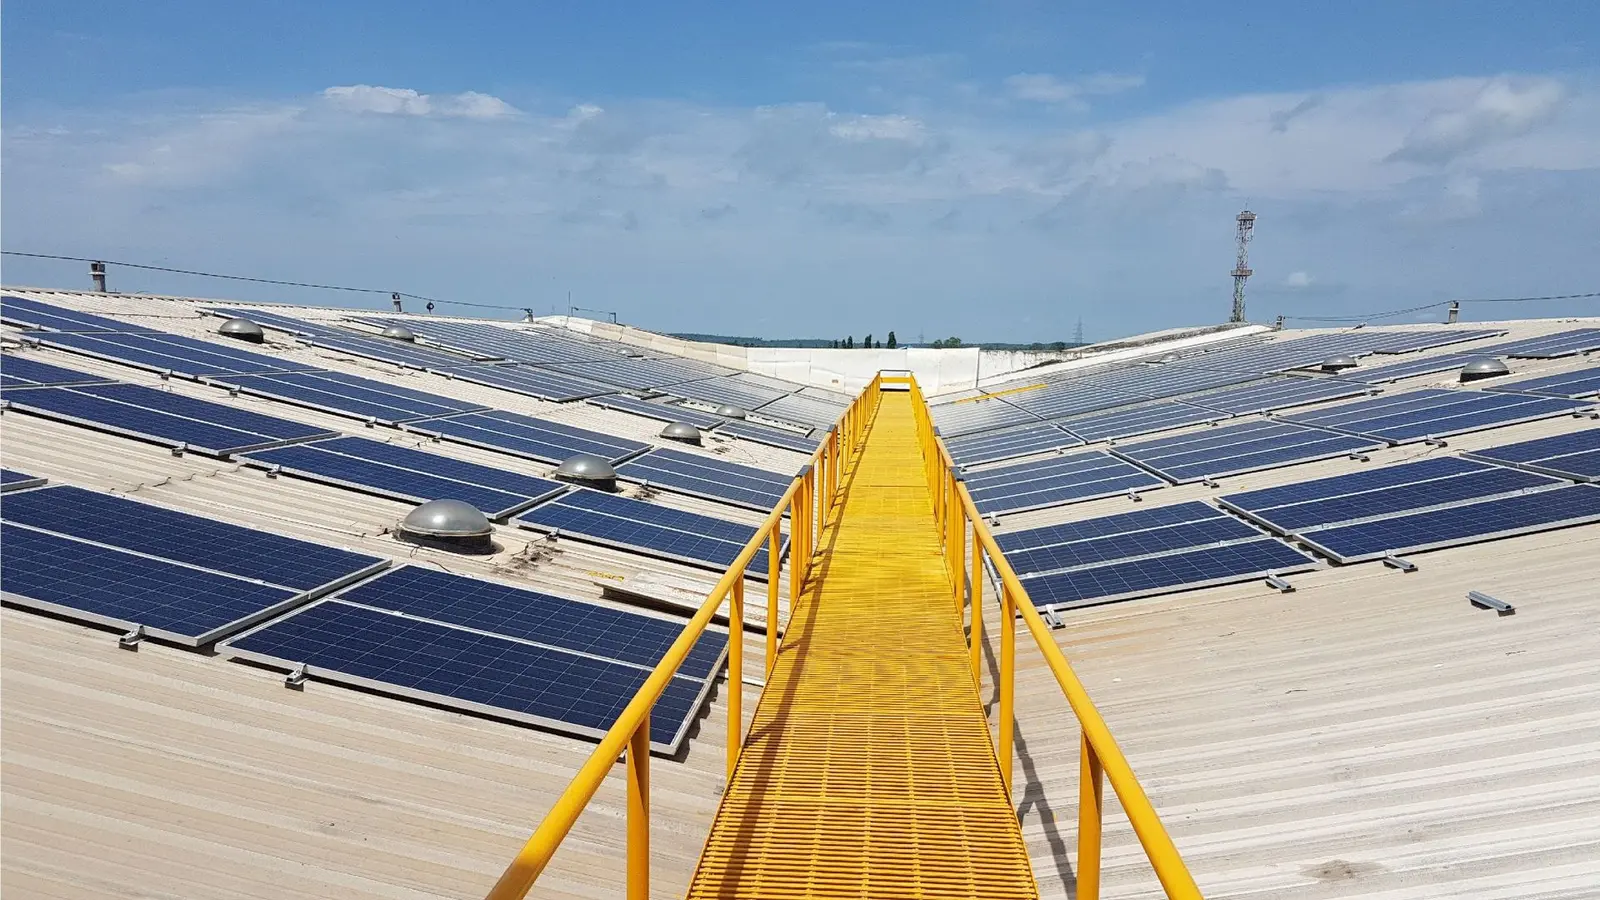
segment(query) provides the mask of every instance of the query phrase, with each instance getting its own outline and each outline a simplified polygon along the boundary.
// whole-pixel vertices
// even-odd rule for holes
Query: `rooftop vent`
[[[255,343],[263,343],[265,339],[264,331],[257,323],[241,317],[234,317],[226,320],[218,329],[218,334],[240,340]]]
[[[718,407],[715,411],[716,415],[726,418],[735,419],[745,419],[747,416],[747,411],[742,408],[731,405],[723,405]]]
[[[701,444],[701,434],[698,428],[692,424],[684,422],[674,422],[665,426],[660,433],[661,438],[675,441],[697,445]]]
[[[1505,363],[1495,358],[1490,357],[1472,360],[1463,365],[1460,374],[1460,382],[1467,382],[1507,375],[1510,371]]]
[[[382,330],[381,336],[387,338],[404,341],[416,341],[416,335],[407,327],[400,325],[389,325]]]
[[[1355,359],[1346,355],[1338,355],[1325,359],[1320,365],[1321,370],[1327,372],[1337,372],[1356,367],[1357,363]]]
[[[1168,353],[1159,361],[1163,363],[1171,363],[1179,361],[1180,358],[1178,354],[1174,353]]]
[[[467,502],[451,499],[438,499],[421,504],[409,513],[401,523],[397,536],[411,543],[462,553],[492,553],[495,549],[492,539],[492,526],[482,512]]]
[[[554,475],[560,479],[593,487],[608,489],[615,489],[616,471],[607,460],[592,454],[580,453],[568,458],[554,470]]]

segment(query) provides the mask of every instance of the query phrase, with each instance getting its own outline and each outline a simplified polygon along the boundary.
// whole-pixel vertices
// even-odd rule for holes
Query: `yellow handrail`
[[[859,449],[869,413],[886,378],[875,377],[858,395],[787,488],[781,499],[713,588],[548,813],[487,895],[490,900],[519,900],[526,895],[618,759],[626,751],[628,792],[627,811],[627,895],[630,900],[649,900],[649,712],[725,600],[729,600],[728,735],[727,771],[731,780],[743,744],[742,715],[743,610],[745,570],[764,542],[770,545],[766,637],[768,673],[778,652],[778,555],[783,514],[790,513],[790,586],[791,610],[811,569],[815,538],[830,509],[843,466]],[[896,380],[915,389],[915,382],[907,376]]]
[[[982,636],[982,561],[986,553],[1000,579],[1001,609],[998,755],[1004,784],[1010,791],[1014,724],[1015,618],[1021,616],[1080,724],[1080,802],[1076,897],[1080,900],[1095,900],[1099,897],[1104,780],[1109,779],[1168,898],[1202,898],[1199,889],[1112,734],[987,527],[934,424],[920,388],[912,378],[911,387],[929,485],[935,498],[935,514],[946,536],[946,552],[956,584],[957,609],[963,604],[968,526],[972,535],[971,632],[974,675],[981,687],[981,669],[976,665]]]

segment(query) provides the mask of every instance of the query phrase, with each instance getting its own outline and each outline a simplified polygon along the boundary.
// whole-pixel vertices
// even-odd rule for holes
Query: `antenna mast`
[[[1252,238],[1256,215],[1247,209],[1237,214],[1237,244],[1236,265],[1231,274],[1234,280],[1234,289],[1232,311],[1229,321],[1236,323],[1245,322],[1245,285],[1247,280],[1253,273],[1248,264],[1248,246]]]

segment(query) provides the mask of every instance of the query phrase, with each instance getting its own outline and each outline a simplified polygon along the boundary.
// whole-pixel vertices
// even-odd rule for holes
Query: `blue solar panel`
[[[1556,358],[1590,352],[1600,348],[1600,328],[1583,328],[1496,345],[1497,355],[1504,355],[1513,358]]]
[[[1600,479],[1600,428],[1591,428],[1576,432],[1494,447],[1472,452],[1470,456],[1492,462],[1514,465],[1578,480]]]
[[[1215,421],[1226,418],[1226,414],[1176,401],[1163,401],[1124,409],[1115,409],[1090,415],[1057,420],[1053,423],[1088,441],[1113,440],[1166,430],[1183,426]]]
[[[7,295],[0,298],[0,321],[17,326],[49,329],[62,332],[121,332],[125,333],[154,332],[154,329],[16,296]]]
[[[1542,489],[1565,484],[1560,480],[1528,472],[1485,466],[1479,471],[1365,490],[1262,509],[1242,506],[1233,498],[1221,498],[1229,505],[1285,534],[1299,533],[1307,529],[1366,518],[1384,516],[1510,493]],[[1326,490],[1338,489],[1330,484]]]
[[[789,394],[760,406],[753,414],[782,422],[803,426],[808,429],[816,428],[824,430],[838,422],[848,405],[805,395]]]
[[[1580,481],[1600,481],[1600,450],[1591,450],[1542,460],[1530,467]]]
[[[361,606],[328,599],[228,642],[223,652],[273,665],[305,664],[310,676],[343,682],[598,738],[621,713],[648,676],[647,669]],[[675,752],[701,703],[709,682],[675,677],[651,712],[651,741],[658,749]]]
[[[1572,485],[1560,488],[1481,501],[1353,524],[1307,531],[1298,536],[1301,540],[1341,562],[1349,563],[1396,554],[1421,551],[1505,537],[1600,520],[1600,486]]]
[[[1148,508],[1124,513],[1050,525],[997,535],[996,542],[1006,554],[1042,547],[1185,523],[1224,518],[1227,514],[1198,500],[1170,505]]]
[[[596,361],[555,364],[545,367],[575,376],[637,390],[655,390],[670,385],[732,374],[732,370],[717,366],[683,359],[633,358],[614,357]]]
[[[416,422],[407,425],[407,430],[547,462],[559,463],[578,453],[588,453],[616,462],[648,449],[648,444],[511,412],[491,410],[486,412]]]
[[[1412,377],[1437,373],[1459,368],[1471,361],[1481,359],[1490,354],[1481,352],[1459,352],[1393,363],[1388,357],[1369,366],[1363,366],[1341,372],[1337,378],[1371,385],[1386,383]]]
[[[325,333],[304,337],[305,341],[311,345],[323,349],[346,353],[363,358],[378,360],[413,369],[427,369],[471,363],[471,358],[407,342],[371,335],[346,333]]]
[[[1168,439],[1117,447],[1112,452],[1158,472],[1164,477],[1179,484],[1348,454],[1381,446],[1370,439],[1281,423],[1254,423],[1235,432],[1229,425],[1219,428],[1202,440]]]
[[[568,651],[654,668],[684,629],[684,622],[562,597],[497,582],[413,566],[403,566],[358,584],[340,594],[338,600],[538,643]],[[693,679],[708,679],[719,669],[728,645],[726,633],[709,630],[701,636],[677,673]]]
[[[580,539],[710,568],[715,571],[725,571],[755,534],[755,527],[581,488],[531,510],[514,520],[519,525],[547,532],[556,531]],[[765,579],[768,572],[767,551],[764,544],[746,568],[751,575]]]
[[[38,361],[31,355],[6,354],[0,357],[0,389],[96,384],[109,383],[112,379]]]
[[[326,371],[257,376],[232,376],[214,379],[215,383],[255,395],[263,396],[335,414],[392,424],[483,409],[482,405],[452,399],[357,376]]]
[[[191,450],[219,457],[284,443],[334,436],[327,430],[226,405],[136,385],[114,384],[74,388],[44,388],[7,394],[7,407],[169,446],[187,445]]]
[[[728,420],[704,411],[687,407],[642,399],[628,394],[609,394],[604,396],[590,398],[588,402],[598,407],[631,413],[664,422],[682,421],[702,429],[710,428]]]
[[[19,471],[8,469],[0,469],[0,491],[7,492],[41,486],[47,483],[47,479],[27,474]]]
[[[738,438],[769,446],[792,450],[809,455],[815,452],[819,444],[818,439],[789,431],[740,420],[729,420],[717,427],[715,433]]]
[[[945,443],[956,463],[963,466],[991,463],[1081,445],[1084,441],[1050,424],[1038,423],[1013,427],[1004,430],[981,432],[948,439]]]
[[[662,386],[660,390],[670,395],[703,403],[714,406],[731,405],[750,410],[784,396],[789,392],[733,380],[732,375]]]
[[[335,327],[329,324],[313,322],[263,310],[244,308],[213,308],[206,311],[216,316],[230,318],[244,318],[263,327],[303,336],[350,334],[348,330]]]
[[[1228,495],[1220,500],[1235,510],[1254,512],[1281,506],[1416,483],[1427,480],[1487,471],[1489,466],[1455,457],[1436,457],[1415,462],[1388,466]]]
[[[1376,437],[1396,444],[1463,433],[1566,414],[1591,404],[1585,402],[1473,391],[1432,389],[1356,402],[1315,413],[1300,413],[1288,418],[1295,422]]]
[[[378,558],[261,531],[112,495],[69,486],[58,486],[9,496],[0,512],[4,521],[280,587],[303,591],[323,589],[367,572],[383,563]]]
[[[1361,395],[1370,391],[1367,386],[1334,380],[1297,377],[1278,377],[1264,381],[1185,398],[1188,403],[1238,415],[1257,413]]]
[[[274,612],[295,600],[298,592],[147,557],[18,526],[0,521],[0,541],[4,546],[5,577],[3,589],[6,600],[99,623],[129,627],[144,625],[152,635],[193,644],[205,643],[249,621]],[[6,500],[29,496],[27,491]]]
[[[1496,392],[1515,392],[1573,399],[1600,395],[1600,368],[1591,368],[1572,372],[1568,372],[1509,382],[1498,382],[1488,390]]]
[[[1104,454],[1092,453],[1066,456],[971,473],[967,478],[969,492],[978,511],[987,516],[1042,508],[1160,487],[1164,482],[1147,472]]]
[[[440,367],[433,367],[430,371],[450,378],[501,389],[554,402],[561,402],[592,397],[611,392],[615,388],[595,382],[525,365],[504,364]]]
[[[558,482],[514,473],[391,444],[355,437],[347,437],[314,443],[245,453],[245,458],[258,465],[277,468],[287,474],[416,503],[439,499],[455,499],[471,504],[492,519],[503,518],[566,489]]]
[[[1460,330],[1451,329],[1396,332],[1380,332],[1376,335],[1385,340],[1373,349],[1380,354],[1396,354],[1407,353],[1506,334],[1505,329],[1478,329]]]
[[[1074,607],[1260,578],[1268,574],[1286,574],[1316,567],[1311,558],[1273,538],[1263,537],[1256,540],[1163,555],[1023,579],[1023,585],[1035,606]]]
[[[1251,540],[1261,537],[1261,532],[1239,520],[1229,517],[1218,517],[1157,528],[1133,531],[1072,542],[1037,547],[1008,553],[1007,560],[1020,576],[1062,571],[1140,557],[1239,540]]]
[[[312,370],[316,367],[294,361],[227,347],[178,335],[156,334],[50,334],[33,337],[44,345],[156,372],[169,372],[194,379],[213,376]]]
[[[619,477],[642,482],[668,490],[725,502],[761,511],[770,511],[786,492],[793,476],[668,449],[658,449],[616,468]]]
[[[946,439],[962,435],[993,430],[1026,423],[1036,423],[1041,421],[1040,417],[998,398],[990,398],[968,401],[962,401],[939,405],[932,408],[931,413],[934,423]]]

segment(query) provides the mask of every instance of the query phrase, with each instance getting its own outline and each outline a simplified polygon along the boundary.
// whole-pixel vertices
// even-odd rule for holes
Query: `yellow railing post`
[[[973,561],[971,574],[970,629],[969,633],[971,665],[976,686],[981,696],[983,679],[982,680],[983,618],[982,602],[983,586],[983,550],[977,538],[977,526],[973,524]]]
[[[1104,771],[1086,733],[1080,732],[1080,785],[1077,876],[1077,897],[1081,900],[1098,900],[1100,893]]]
[[[742,744],[742,713],[743,597],[744,579],[742,575],[734,581],[730,592],[728,674],[728,713],[727,776],[730,784],[737,764]]]
[[[998,713],[998,756],[1002,779],[1008,795],[1012,795],[1014,715],[1015,641],[1015,600],[1009,588],[1002,582],[1000,589],[1002,600],[1001,607],[1000,638],[1001,650]]]
[[[647,712],[631,737],[626,755],[627,785],[627,900],[649,900],[650,850],[650,798],[649,775],[650,741],[650,716]]]
[[[790,615],[793,616],[797,607],[802,583],[802,574],[800,570],[800,553],[798,529],[799,510],[798,503],[798,488],[790,500],[790,527],[788,552],[789,584],[789,597]]]
[[[953,570],[953,591],[957,619],[963,614],[966,603],[966,560],[964,512],[960,508],[959,504],[953,504],[949,531],[950,539],[947,544],[947,552],[950,556]],[[956,498],[962,476],[952,466],[950,472],[951,495]]]
[[[781,547],[778,530],[774,529],[769,538],[768,555],[768,568],[765,675],[769,677],[775,664],[778,644],[779,618],[778,600],[779,590],[779,573],[781,561]]]

